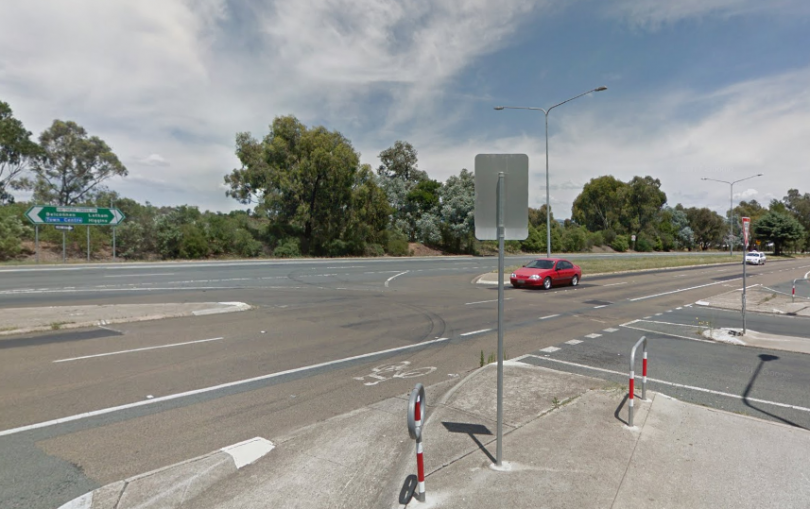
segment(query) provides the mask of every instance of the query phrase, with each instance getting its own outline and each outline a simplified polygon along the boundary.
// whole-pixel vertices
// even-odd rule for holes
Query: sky
[[[223,177],[241,164],[234,154],[236,133],[245,131],[262,138],[275,117],[292,113],[308,126],[321,125],[344,134],[361,154],[361,162],[379,167],[378,154],[398,140],[410,141],[419,153],[419,168],[440,182],[473,166],[476,153],[526,153],[530,159],[529,206],[545,204],[545,121],[542,111],[493,110],[499,105],[546,108],[599,86],[609,87],[551,110],[549,117],[549,172],[552,210],[557,218],[570,217],[572,202],[590,179],[609,174],[626,181],[637,175],[659,178],[670,204],[727,210],[730,186],[700,178],[732,181],[763,173],[734,187],[734,200],[780,200],[791,187],[810,193],[810,3],[806,0],[571,0],[566,2],[509,0],[77,0],[30,0],[0,3],[0,97],[36,137],[56,119],[73,120],[108,143],[130,172],[107,183],[121,195],[157,205],[196,205],[205,210],[228,211],[247,207],[226,196]]]

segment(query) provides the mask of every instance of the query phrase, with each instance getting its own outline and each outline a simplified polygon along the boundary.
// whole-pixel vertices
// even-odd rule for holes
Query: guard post
[[[628,426],[632,428],[634,425],[634,400],[635,378],[635,356],[637,348],[642,345],[643,356],[642,373],[642,400],[646,400],[647,363],[647,339],[644,335],[636,343],[631,350],[630,359],[629,384],[628,407]]]
[[[422,414],[422,408],[425,404],[425,392],[424,387],[421,383],[417,383],[410,395],[407,418],[408,429],[410,437],[416,441],[417,478],[418,482],[414,496],[420,502],[426,502],[425,487],[424,462],[423,457],[422,434],[423,425]]]

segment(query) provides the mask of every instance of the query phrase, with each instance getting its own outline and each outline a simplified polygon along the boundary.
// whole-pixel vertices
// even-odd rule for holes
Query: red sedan
[[[569,284],[573,286],[578,285],[582,275],[581,268],[567,260],[561,259],[545,258],[531,261],[523,267],[512,273],[510,279],[511,284],[515,287],[542,287],[547,290],[554,286]]]

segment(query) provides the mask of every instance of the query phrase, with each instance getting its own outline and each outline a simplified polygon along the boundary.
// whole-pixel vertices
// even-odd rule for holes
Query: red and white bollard
[[[647,365],[647,341],[646,337],[642,337],[634,346],[631,351],[630,360],[629,383],[628,406],[628,426],[632,428],[634,425],[634,398],[635,376],[634,368],[635,362],[635,354],[638,346],[643,345],[642,381],[642,399],[646,400]]]
[[[425,392],[422,384],[417,384],[411,394],[409,402],[408,419],[409,436],[416,441],[417,479],[418,483],[415,491],[414,496],[419,502],[425,502],[426,498],[425,493],[425,481],[423,451],[422,438],[422,407],[425,403]]]

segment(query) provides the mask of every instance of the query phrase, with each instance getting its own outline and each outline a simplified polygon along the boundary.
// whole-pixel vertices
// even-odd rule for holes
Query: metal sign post
[[[475,235],[480,240],[498,240],[498,305],[497,414],[496,466],[502,466],[503,440],[503,343],[504,285],[504,240],[525,240],[528,236],[528,157],[524,154],[478,154],[475,160]]]
[[[35,225],[35,261],[38,265],[39,261],[39,225]]]
[[[747,301],[746,290],[747,282],[746,284],[747,266],[746,257],[748,250],[750,234],[750,217],[742,217],[743,231],[743,243],[744,247],[743,252],[743,279],[742,302],[742,312],[743,334],[744,336],[746,332],[746,311]]]

